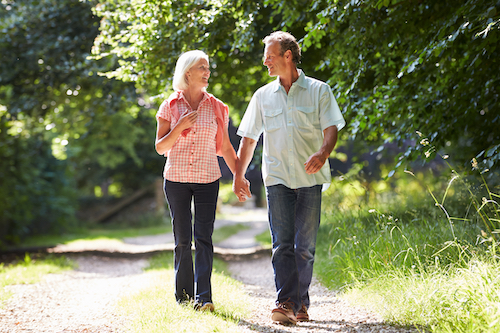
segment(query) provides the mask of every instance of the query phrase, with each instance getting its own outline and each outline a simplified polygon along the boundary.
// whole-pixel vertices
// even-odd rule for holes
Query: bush
[[[71,179],[70,166],[67,161],[57,160],[52,154],[50,143],[37,136],[26,137],[9,135],[5,119],[0,119],[0,191],[0,247],[18,243],[26,236],[51,232],[59,232],[75,224],[74,214],[76,207],[75,187]]]

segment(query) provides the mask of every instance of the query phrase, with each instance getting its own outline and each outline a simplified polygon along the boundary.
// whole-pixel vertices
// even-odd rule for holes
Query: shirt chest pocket
[[[281,127],[282,127],[283,110],[280,108],[276,108],[272,109],[264,109],[264,122],[265,128],[268,132],[276,130]]]
[[[296,106],[297,111],[295,113],[295,124],[300,128],[306,128],[310,129],[311,127],[315,127],[319,128],[320,126],[319,121],[318,114],[315,110],[315,106]]]

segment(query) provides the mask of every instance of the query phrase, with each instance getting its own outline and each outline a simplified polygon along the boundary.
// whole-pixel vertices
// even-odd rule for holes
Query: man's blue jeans
[[[296,189],[291,189],[283,185],[266,186],[269,220],[273,246],[272,257],[277,295],[277,303],[286,302],[292,303],[296,313],[303,303],[308,309],[310,304],[308,289],[312,278],[317,233],[320,225],[321,205],[321,185]]]
[[[213,250],[212,237],[214,226],[219,185],[219,180],[212,183],[205,184],[172,182],[165,179],[165,194],[169,205],[172,222],[175,243],[174,256],[175,282],[175,295],[178,302],[193,300],[201,303],[212,302],[211,279],[213,260]],[[194,198],[194,232],[195,258],[194,273],[193,266],[191,245],[193,234],[191,203]]]

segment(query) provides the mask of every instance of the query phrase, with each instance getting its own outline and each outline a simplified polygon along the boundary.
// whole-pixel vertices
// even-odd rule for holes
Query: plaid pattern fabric
[[[217,123],[215,114],[211,103],[208,95],[206,93],[198,108],[198,117],[196,122],[191,131],[184,138],[181,134],[168,154],[164,170],[164,178],[171,181],[177,182],[200,183],[210,183],[220,178],[221,174],[216,152],[216,143]],[[171,111],[167,103],[163,103],[156,116],[171,122],[171,129],[176,125],[172,121]],[[180,116],[193,111],[181,93],[179,99],[176,101]],[[229,117],[225,114],[224,121],[226,127],[228,125]]]

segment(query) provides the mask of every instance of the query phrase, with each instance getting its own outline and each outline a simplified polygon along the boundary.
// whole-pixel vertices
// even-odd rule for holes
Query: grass
[[[212,238],[212,240],[214,244],[218,243],[236,234],[241,231],[249,229],[249,226],[245,224],[239,223],[240,224],[235,224],[223,226],[219,228],[215,229]]]
[[[172,229],[169,218],[153,214],[151,215],[146,215],[135,221],[128,221],[125,223],[94,224],[89,224],[82,228],[71,230],[62,234],[52,235],[39,235],[28,238],[23,241],[23,247],[34,247],[51,246],[59,244],[70,244],[76,242],[83,242],[100,241],[105,240],[119,242],[124,238],[171,233]],[[243,224],[237,224],[220,227],[215,230],[213,236],[213,242],[218,243],[239,232],[248,228],[248,226]],[[219,218],[232,218],[233,216],[219,214]]]
[[[52,273],[57,273],[74,268],[73,263],[63,256],[58,256],[50,255],[38,258],[32,258],[27,254],[26,254],[23,261],[16,262],[9,264],[0,263],[0,307],[10,296],[10,294],[5,287],[9,285],[20,284],[32,284],[40,281],[44,275]]]
[[[105,224],[99,224],[91,223],[79,228],[71,230],[61,234],[37,235],[23,240],[23,247],[53,246],[59,244],[67,244],[78,241],[88,241],[105,240],[120,241],[124,238],[141,236],[154,235],[171,232],[172,230],[169,218],[164,216],[158,216],[154,213],[149,215],[145,215],[136,220],[123,222],[123,223],[118,222]]]
[[[272,247],[272,240],[271,235],[269,230],[266,230],[266,231],[260,234],[255,237],[256,241],[260,243],[263,247],[264,246]]]
[[[414,272],[410,273],[396,268],[390,271],[390,276],[371,279],[368,284],[354,285],[345,292],[345,298],[359,305],[364,305],[381,314],[390,322],[405,325],[421,327],[433,332],[500,332],[500,277],[498,273],[500,269],[500,264],[496,262],[474,259],[465,267],[446,267],[436,266],[421,273]]]
[[[452,172],[448,180],[438,179],[430,175],[406,173],[398,175],[391,185],[369,184],[350,179],[338,179],[324,197],[323,219],[318,238],[315,272],[322,283],[329,287],[342,290],[341,296],[358,305],[362,304],[382,314],[386,320],[398,325],[413,326],[433,332],[500,332],[500,278],[498,274],[500,263],[497,253],[498,205],[495,200],[499,197],[491,191],[483,179],[483,185],[472,183],[470,179]]]
[[[172,254],[161,254],[151,259],[149,268],[145,269],[151,283],[138,293],[123,298],[119,305],[119,311],[131,319],[129,330],[135,332],[234,332],[240,319],[248,315],[249,311],[247,307],[247,296],[242,290],[242,284],[223,273],[227,270],[224,262],[215,259],[212,279],[213,297],[215,308],[213,313],[198,312],[193,309],[193,304],[181,305],[176,303],[174,295],[174,273],[172,265],[173,261]]]

